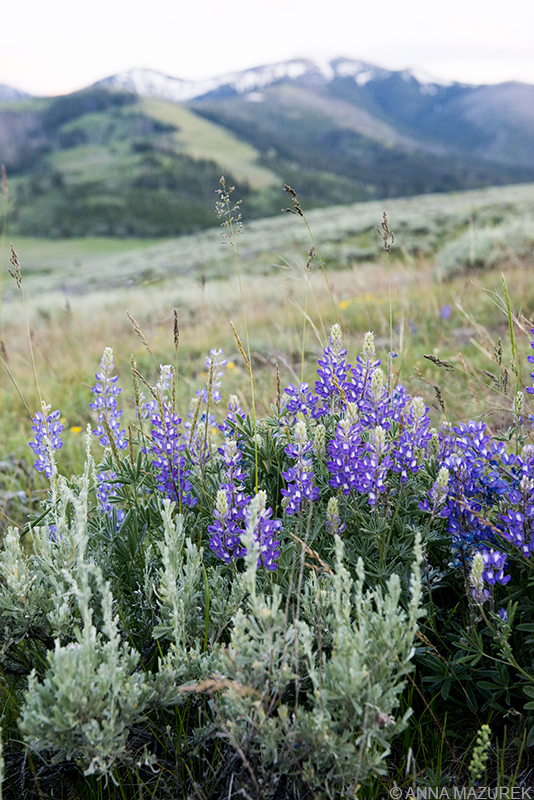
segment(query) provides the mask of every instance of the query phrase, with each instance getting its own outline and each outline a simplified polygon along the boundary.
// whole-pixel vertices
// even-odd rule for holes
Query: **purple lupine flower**
[[[266,508],[267,493],[263,490],[259,490],[256,496],[258,516],[252,532],[254,541],[259,544],[258,567],[262,566],[272,572],[277,569],[276,560],[280,554],[279,546],[280,542],[273,537],[278,535],[282,528],[282,521],[272,519],[272,508]],[[245,520],[247,528],[251,525],[251,504],[249,504],[245,510]],[[247,549],[244,545],[237,555],[244,557],[247,553]]]
[[[343,418],[338,424],[336,435],[328,444],[328,452],[331,459],[326,463],[332,477],[329,482],[334,489],[341,489],[344,495],[348,495],[354,486],[354,482],[357,469],[356,465],[363,457],[365,450],[361,435],[361,425],[348,418]]]
[[[281,541],[275,539],[282,529],[282,522],[279,520],[273,520],[272,517],[273,512],[271,508],[260,508],[258,522],[254,530],[254,537],[259,545],[259,551],[258,566],[263,566],[271,572],[277,569],[276,559],[280,556],[279,546]],[[246,551],[244,547],[241,552],[242,557],[246,555]]]
[[[191,493],[192,486],[188,478],[190,472],[185,470],[185,458],[182,454],[186,446],[180,441],[179,430],[181,419],[171,410],[170,405],[162,403],[163,417],[158,413],[151,415],[151,429],[152,443],[150,450],[154,457],[152,463],[155,468],[158,481],[157,488],[173,501],[193,507],[198,502],[198,498],[194,498]]]
[[[392,456],[394,461],[393,470],[400,473],[402,483],[407,480],[408,472],[415,474],[420,470],[432,435],[429,430],[430,424],[429,411],[421,397],[414,397],[406,408],[402,419],[403,424],[398,439],[393,446]]]
[[[100,372],[95,374],[96,382],[95,387],[91,387],[96,400],[88,405],[92,409],[98,411],[97,427],[92,432],[99,438],[100,444],[104,447],[110,446],[109,438],[103,423],[104,416],[106,418],[115,443],[118,449],[127,449],[126,431],[120,429],[120,418],[123,412],[117,409],[117,397],[121,390],[117,385],[118,376],[111,375],[114,367],[112,348],[105,347],[100,366]]]
[[[319,398],[313,396],[309,389],[309,383],[301,382],[298,388],[291,383],[284,391],[287,396],[285,406],[285,410],[288,414],[292,414],[294,419],[299,412],[306,416],[309,413],[312,417],[317,416],[317,412],[316,408]]]
[[[224,368],[227,364],[227,360],[223,356],[223,349],[211,348],[206,361],[206,367],[208,374],[212,371],[211,403],[220,404],[222,397],[220,390],[221,380],[224,374]],[[197,398],[200,394],[205,404],[208,400],[208,387],[202,389],[197,391]]]
[[[481,552],[484,564],[484,570],[482,576],[485,582],[492,586],[496,583],[504,585],[511,579],[511,575],[504,575],[505,563],[507,559],[507,554],[491,548],[489,552],[485,547]]]
[[[534,387],[526,387],[526,392],[532,395],[534,394]],[[528,355],[527,360],[529,363],[534,364],[534,355]],[[529,374],[534,382],[534,371]],[[534,341],[531,341],[530,344],[531,348],[534,349]],[[532,328],[530,332],[534,335],[534,328]],[[530,419],[534,422],[533,416],[530,416]]]
[[[387,471],[392,466],[392,461],[389,455],[390,446],[385,429],[378,426],[371,433],[369,440],[359,451],[359,457],[351,466],[351,472],[350,483],[352,488],[361,493],[368,494],[368,501],[370,505],[375,505],[379,494],[384,492],[387,487],[386,479]]]
[[[101,510],[111,518],[113,517],[113,509],[116,508],[117,527],[120,527],[125,517],[125,513],[123,509],[119,508],[111,502],[113,498],[117,497],[117,490],[122,484],[112,483],[117,477],[116,473],[112,470],[108,470],[97,473],[97,477],[96,494],[99,501]]]
[[[214,522],[208,527],[208,531],[211,535],[209,543],[210,549],[214,551],[222,561],[228,564],[232,559],[240,554],[240,538],[244,528],[244,515],[245,497],[241,494],[240,499],[235,493],[234,485],[225,484],[218,490],[214,514]]]
[[[226,436],[232,434],[236,436],[235,426],[240,422],[244,420],[246,415],[243,411],[238,398],[236,395],[230,395],[227,407],[228,411],[226,418],[218,427]]]
[[[346,362],[347,350],[343,347],[342,328],[337,324],[333,324],[328,346],[324,348],[322,357],[318,361],[317,373],[319,377],[315,384],[316,394],[326,402],[327,406],[319,409],[314,409],[313,415],[318,416],[332,411],[336,408],[337,398],[345,396],[345,386],[352,366]]]
[[[281,493],[287,498],[286,514],[290,516],[300,511],[303,501],[314,502],[319,498],[319,488],[313,486],[314,477],[312,467],[312,460],[303,457],[312,449],[312,443],[308,441],[306,426],[303,416],[296,422],[294,437],[294,443],[286,446],[285,453],[292,458],[296,459],[296,465],[281,473],[288,484],[287,489],[281,489]]]
[[[37,471],[44,472],[45,476],[49,479],[54,472],[55,468],[52,450],[56,450],[61,449],[62,445],[60,435],[64,427],[59,421],[60,415],[59,409],[51,413],[51,405],[46,405],[43,401],[41,411],[36,413],[32,420],[32,429],[35,435],[35,441],[30,442],[29,445],[37,457],[34,466]]]
[[[348,400],[359,405],[364,398],[369,387],[374,373],[381,363],[380,359],[376,359],[375,354],[374,336],[371,332],[367,332],[364,336],[362,349],[362,353],[357,356],[356,362],[352,367],[345,388],[346,395]]]
[[[211,535],[209,546],[226,564],[234,557],[241,555],[240,538],[245,528],[245,510],[251,499],[243,490],[242,482],[245,478],[245,474],[240,465],[242,455],[235,439],[227,439],[218,451],[222,458],[225,468],[226,482],[222,484],[217,494],[216,505],[214,511],[214,523],[208,527],[208,531]]]

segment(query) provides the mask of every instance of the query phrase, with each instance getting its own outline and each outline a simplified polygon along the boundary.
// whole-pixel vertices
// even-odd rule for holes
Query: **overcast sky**
[[[73,91],[100,79],[133,67],[148,67],[179,78],[200,79],[290,58],[305,57],[320,60],[341,56],[359,59],[391,69],[417,68],[435,76],[470,83],[492,83],[515,79],[534,84],[534,0],[378,0],[219,0],[93,0],[82,3],[75,0],[4,0],[2,7],[2,43],[0,47],[0,82],[34,94],[51,95]]]

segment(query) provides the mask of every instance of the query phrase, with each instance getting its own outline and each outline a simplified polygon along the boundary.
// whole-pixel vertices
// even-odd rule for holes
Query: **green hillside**
[[[0,160],[6,164],[11,184],[10,229],[18,234],[58,237],[98,235],[109,236],[167,236],[202,229],[214,224],[213,210],[219,178],[224,172],[229,184],[235,185],[240,196],[251,200],[250,214],[257,216],[269,212],[269,187],[280,181],[273,172],[259,164],[257,151],[223,128],[200,117],[187,108],[155,99],[140,99],[129,92],[94,88],[70,95],[46,100],[0,104]]]
[[[312,210],[307,215],[322,256],[329,269],[350,269],[382,258],[381,241],[375,230],[386,208],[397,242],[390,258],[409,263],[421,256],[437,259],[444,276],[466,268],[483,266],[491,249],[491,266],[499,266],[498,253],[506,260],[525,261],[534,255],[534,184],[447,193],[353,204]],[[180,237],[155,241],[92,237],[54,241],[10,235],[21,260],[29,293],[35,297],[51,294],[105,292],[149,284],[165,285],[181,276],[195,280],[224,278],[234,267],[229,248],[222,246],[220,227]],[[244,230],[240,242],[240,264],[243,272],[256,275],[276,275],[292,264],[301,263],[309,247],[309,234],[301,219],[293,214],[280,214],[276,217],[249,221],[246,200],[243,204]],[[4,285],[4,298],[17,297],[16,286],[10,282]],[[277,196],[278,207],[288,206],[288,196],[280,191]],[[213,190],[218,185],[215,181],[209,188]],[[6,247],[4,262],[9,258]],[[209,222],[215,223],[213,212]]]

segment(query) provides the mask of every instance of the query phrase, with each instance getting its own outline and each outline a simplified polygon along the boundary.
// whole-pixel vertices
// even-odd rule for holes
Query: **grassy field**
[[[510,590],[490,586],[512,619],[515,599],[522,603],[512,648],[491,612],[483,619],[471,588],[471,562],[451,562],[451,538],[440,515],[420,507],[434,490],[438,461],[426,441],[424,469],[409,474],[405,485],[393,470],[376,505],[357,489],[348,497],[331,482],[324,457],[314,454],[318,494],[306,513],[290,514],[279,492],[298,447],[285,447],[300,424],[315,438],[318,420],[276,417],[279,386],[316,381],[317,362],[337,321],[353,364],[367,330],[375,333],[376,354],[386,368],[391,349],[393,380],[430,405],[430,423],[483,421],[496,440],[506,428],[517,450],[532,438],[527,394],[521,439],[511,410],[515,396],[532,384],[528,362],[534,302],[532,282],[534,189],[532,185],[356,205],[312,212],[307,216],[317,251],[307,268],[312,239],[303,219],[293,214],[246,224],[237,244],[240,280],[231,243],[222,244],[220,229],[167,241],[92,239],[55,241],[14,238],[22,270],[25,302],[8,272],[8,236],[3,243],[0,426],[0,530],[23,525],[29,512],[39,513],[51,484],[32,469],[31,418],[43,400],[61,413],[63,448],[57,452],[59,474],[79,476],[51,483],[61,491],[57,568],[45,559],[51,539],[45,527],[36,582],[23,562],[34,558],[13,534],[1,568],[7,588],[2,597],[9,662],[0,685],[4,729],[15,738],[30,660],[38,657],[39,679],[54,672],[54,713],[80,714],[70,728],[82,743],[63,748],[63,721],[57,728],[38,705],[46,693],[39,682],[24,702],[36,712],[27,728],[44,754],[39,776],[54,796],[68,790],[73,797],[137,798],[142,784],[148,797],[159,798],[187,783],[190,798],[231,797],[234,777],[224,771],[227,758],[235,765],[237,779],[259,799],[275,797],[246,772],[231,746],[250,747],[255,769],[261,773],[266,729],[254,699],[262,690],[261,664],[272,678],[274,657],[285,663],[287,641],[294,641],[293,665],[304,660],[295,635],[286,638],[288,619],[306,616],[312,642],[328,641],[330,625],[341,625],[341,566],[333,551],[329,501],[335,499],[346,520],[333,535],[343,534],[352,596],[358,598],[357,558],[364,559],[368,586],[381,592],[398,573],[404,605],[394,611],[388,599],[384,618],[396,635],[343,629],[349,645],[325,644],[325,657],[337,663],[324,696],[331,705],[321,724],[345,748],[347,726],[354,732],[370,723],[377,737],[376,764],[390,721],[385,687],[394,685],[396,668],[373,687],[372,712],[336,727],[336,714],[358,707],[360,689],[349,675],[345,704],[338,704],[338,688],[349,674],[344,660],[365,652],[366,663],[395,665],[398,655],[377,656],[374,648],[398,640],[405,669],[414,654],[404,634],[416,530],[425,543],[422,589],[427,618],[409,623],[417,636],[417,677],[404,690],[398,711],[416,710],[408,728],[394,738],[387,776],[375,774],[371,755],[362,749],[358,768],[369,757],[360,795],[353,775],[339,779],[314,734],[309,752],[321,767],[302,778],[310,787],[321,773],[351,789],[298,795],[303,798],[357,797],[378,800],[397,782],[405,787],[462,785],[467,780],[510,786],[532,779],[529,751],[534,741],[534,721],[524,700],[534,696],[531,662],[534,603],[529,557],[510,544],[507,551],[516,568]],[[250,492],[266,486],[283,543],[278,572],[258,571],[256,558],[220,565],[209,538],[222,489],[221,459],[195,460],[192,434],[188,444],[190,473],[201,501],[184,512],[188,530],[203,552],[179,537],[168,518],[162,543],[159,488],[142,430],[138,458],[129,450],[106,466],[118,469],[126,514],[123,527],[96,506],[79,529],[69,521],[83,487],[84,430],[96,422],[91,389],[104,347],[112,347],[125,422],[137,427],[129,358],[152,387],[158,379],[160,363],[177,367],[177,412],[184,418],[199,388],[210,382],[205,359],[210,348],[222,347],[228,363],[221,388],[224,408],[229,394],[236,394],[246,412],[251,408],[251,380],[229,322],[245,342],[248,327],[259,437],[248,418],[239,434]],[[142,731],[157,751],[163,782],[140,761],[122,764],[118,745],[108,746],[120,765],[106,789],[96,778],[48,764],[48,750],[87,764],[84,696],[100,685],[92,715],[108,720],[108,675],[116,697],[127,697],[160,679],[162,653],[175,683],[199,679],[200,672],[183,672],[183,666],[224,649],[235,633],[237,659],[213,663],[240,688],[225,712],[226,686],[217,685],[225,736],[236,715],[251,726],[243,739],[225,739],[212,725],[213,743],[191,754],[188,743],[212,713],[196,695],[179,705],[164,675],[149,726],[134,703],[127,727]],[[301,780],[297,728],[306,712],[288,670],[286,687],[266,691],[274,753],[286,749],[288,775]],[[455,501],[459,516],[474,496],[471,528],[483,513],[502,526],[493,497],[486,493],[485,474],[479,488]],[[365,432],[368,454],[380,434],[401,437],[406,419],[417,434],[416,402],[387,430],[378,425]],[[27,768],[23,749],[14,740],[7,743],[7,768],[12,786],[19,786]],[[130,684],[118,641],[129,641],[141,658],[144,680]],[[237,600],[254,621],[222,616],[241,577],[246,576],[250,598]],[[333,402],[325,420],[331,445],[344,429]],[[380,233],[385,208],[395,240],[388,255]],[[513,461],[509,462],[510,504],[519,504]],[[265,785],[280,778],[276,761],[265,761]],[[354,619],[380,619],[380,598]],[[50,611],[57,590],[74,611]],[[56,653],[68,653],[63,663],[46,654],[58,629]],[[91,589],[99,568],[112,588]],[[113,635],[110,614],[117,604],[121,637]],[[274,611],[277,588],[286,600],[285,616]],[[85,559],[85,546],[81,530],[91,532],[91,558]],[[323,613],[338,609],[323,628],[321,604],[330,591]],[[479,733],[489,720],[493,745]],[[135,319],[151,352],[136,332],[126,311]],[[213,426],[213,445],[223,444],[222,434]],[[466,455],[463,475],[476,474]],[[82,634],[72,626],[77,618],[85,620]],[[87,588],[74,599],[76,580]],[[294,706],[293,727],[283,728]],[[294,582],[298,551],[301,576]],[[70,701],[79,689],[80,708]],[[175,310],[180,331],[176,350]],[[482,767],[474,758],[477,740]]]
[[[279,218],[246,223],[238,248],[258,391],[258,408],[263,413],[273,400],[276,362],[284,384],[304,377],[314,383],[314,363],[333,321],[340,318],[350,350],[357,347],[365,330],[374,330],[383,356],[392,344],[399,356],[394,365],[400,380],[435,403],[435,385],[440,385],[447,410],[453,420],[476,415],[493,387],[493,380],[480,370],[496,372],[493,351],[499,336],[505,338],[508,322],[502,308],[501,268],[506,276],[515,315],[534,313],[534,297],[528,269],[528,248],[517,255],[509,249],[502,252],[493,270],[469,269],[469,256],[476,262],[479,238],[533,212],[533,186],[514,187],[368,203],[311,212],[307,218],[329,278],[335,310],[317,256],[309,273],[304,267],[311,240],[303,221],[292,214],[281,214]],[[173,309],[177,309],[181,333],[179,355],[183,400],[187,404],[209,347],[222,346],[232,362],[226,391],[238,391],[248,404],[247,378],[229,323],[232,319],[244,337],[241,303],[232,246],[223,244],[219,227],[202,233],[164,241],[94,238],[53,241],[16,237],[13,242],[21,263],[29,321],[43,397],[55,407],[61,406],[68,433],[62,457],[67,470],[79,466],[81,443],[78,430],[90,420],[88,389],[104,346],[113,346],[122,384],[129,384],[129,353],[133,353],[149,379],[155,376],[156,364],[173,362],[172,325]],[[8,273],[9,256],[7,239],[2,250],[3,270],[2,338],[4,359],[31,413],[38,409],[39,399],[32,368],[20,294]],[[3,369],[2,382],[0,452],[28,458],[28,414],[12,381]],[[385,207],[396,238],[388,260],[374,226],[380,225]],[[156,361],[149,357],[125,314],[128,308],[149,340]],[[428,353],[450,361],[458,368],[452,373],[436,367],[423,356]],[[303,346],[303,326],[305,302],[309,317]],[[452,307],[449,319],[439,315],[445,305]],[[448,252],[454,245],[458,251],[455,262]],[[477,373],[472,381],[465,376],[465,369]],[[390,333],[390,284],[393,329]]]

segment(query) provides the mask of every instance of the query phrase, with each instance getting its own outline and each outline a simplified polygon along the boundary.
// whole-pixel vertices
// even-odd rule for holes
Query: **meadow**
[[[300,215],[297,199],[280,194],[291,213],[239,225],[231,196],[222,196],[224,228],[172,239],[158,241],[94,238],[53,241],[17,237],[12,241],[21,266],[25,303],[12,276],[7,236],[3,240],[0,522],[5,548],[2,554],[2,702],[6,797],[383,797],[392,789],[408,790],[533,786],[530,749],[534,741],[532,646],[534,599],[530,574],[531,500],[530,343],[534,300],[530,278],[534,249],[534,187],[516,186],[336,207]],[[32,422],[43,470],[33,469]],[[41,420],[34,418],[42,398],[51,407]],[[382,226],[384,209],[395,241]],[[115,372],[123,392],[113,394]],[[60,425],[61,450],[53,445]]]

